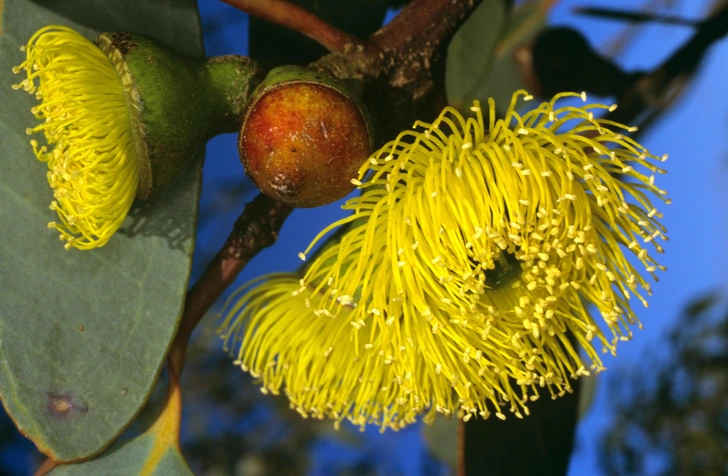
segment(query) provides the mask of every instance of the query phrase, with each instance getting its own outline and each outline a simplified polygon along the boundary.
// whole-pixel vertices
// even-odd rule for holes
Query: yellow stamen
[[[356,425],[374,424],[396,429],[414,421],[419,414],[505,416],[506,409],[521,419],[542,386],[555,398],[571,391],[570,379],[597,373],[605,369],[594,345],[614,353],[617,341],[631,337],[630,325],[640,325],[628,301],[632,295],[644,303],[650,287],[636,267],[639,262],[650,274],[660,268],[644,246],[662,250],[654,241],[667,238],[648,195],[667,201],[654,183],[655,157],[634,141],[613,131],[630,128],[596,118],[591,111],[610,108],[599,104],[557,108],[558,98],[585,94],[561,94],[521,116],[515,109],[519,90],[503,120],[495,120],[495,102],[489,101],[489,120],[485,121],[478,101],[471,109],[476,116],[467,119],[449,107],[431,124],[420,122],[372,155],[359,171],[361,195],[343,206],[354,213],[321,231],[304,254],[335,227],[348,226],[337,242],[313,256],[302,282],[293,274],[268,275],[246,285],[229,299],[219,331],[227,349],[273,394],[283,389],[301,415],[351,420]],[[608,337],[587,310],[591,303],[612,335]],[[322,358],[322,349],[336,348],[336,357]]]
[[[49,147],[39,147],[37,140],[30,141],[37,159],[48,164],[48,182],[55,193],[51,208],[56,211],[60,220],[52,225],[66,242],[65,248],[90,249],[104,245],[122,224],[136,195],[138,172],[129,116],[121,83],[109,58],[92,43],[73,30],[60,26],[49,26],[41,29],[32,36],[25,48],[27,59],[12,71],[17,73],[24,70],[28,76],[14,89],[23,89],[41,99],[41,104],[33,108],[34,115],[43,122],[27,131],[33,133],[43,132]]]

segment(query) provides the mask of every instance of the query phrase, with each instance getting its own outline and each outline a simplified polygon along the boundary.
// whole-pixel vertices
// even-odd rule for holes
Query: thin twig
[[[641,34],[645,31],[640,24],[628,24],[614,35],[600,50],[604,52],[610,58],[615,59],[622,54],[625,49]],[[673,0],[647,0],[639,8],[639,10],[648,13],[654,13],[664,8],[669,8]]]
[[[255,255],[263,249],[272,245],[277,239],[278,233],[285,220],[292,211],[292,207],[277,201],[261,193],[247,205],[235,224],[226,242],[187,294],[184,311],[176,337],[169,354],[169,363],[179,375],[184,365],[185,353],[191,333],[205,314],[221,294],[235,279],[239,273]]]
[[[248,203],[238,219],[225,243],[187,294],[184,310],[179,327],[168,356],[168,367],[170,378],[163,408],[154,425],[163,437],[174,439],[169,442],[179,447],[179,421],[181,417],[181,391],[179,378],[184,367],[187,348],[191,334],[201,319],[223,292],[235,279],[248,262],[263,249],[275,243],[283,223],[292,211],[291,207],[260,193],[252,202]]]
[[[572,10],[576,14],[594,17],[601,19],[627,22],[634,23],[645,23],[652,22],[682,26],[696,27],[701,25],[703,21],[684,18],[666,15],[660,15],[652,13],[637,11],[630,11],[610,8],[590,7],[577,7]]]
[[[693,74],[713,43],[728,34],[728,4],[726,4],[710,18],[702,23],[700,27],[684,45],[677,50],[657,68],[648,73],[637,76],[632,84],[619,99],[619,108],[605,117],[607,119],[626,124],[631,123],[644,112],[654,108],[658,109],[669,103],[674,97],[672,87],[677,79],[688,78]]]
[[[331,52],[341,54],[359,44],[359,40],[354,36],[342,31],[321,19],[316,15],[301,7],[283,0],[220,0],[230,5],[249,14],[300,33],[316,41]]]

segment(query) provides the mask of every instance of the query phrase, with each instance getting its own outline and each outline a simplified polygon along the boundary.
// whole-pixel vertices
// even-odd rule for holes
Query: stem
[[[409,82],[431,76],[431,72],[441,66],[444,73],[444,61],[448,44],[457,30],[482,0],[411,0],[394,19],[365,41],[364,48],[359,51],[351,51],[350,57],[359,65],[363,72],[375,76],[390,74],[394,71],[401,72],[395,80],[399,83]]]
[[[42,464],[35,472],[34,476],[43,476],[59,466],[59,463],[55,461],[48,457]]]
[[[628,22],[633,23],[641,23],[654,22],[674,25],[694,27],[699,26],[703,23],[702,21],[687,19],[684,18],[637,11],[632,11],[610,8],[588,7],[577,7],[573,9],[574,13],[606,20],[611,20]]]
[[[169,447],[179,448],[179,436],[182,411],[182,396],[180,384],[180,376],[185,363],[186,351],[191,334],[201,319],[220,295],[235,279],[248,262],[263,249],[273,244],[277,239],[278,233],[285,220],[291,212],[292,208],[261,193],[252,202],[248,203],[233,227],[233,229],[225,243],[187,294],[185,305],[179,328],[171,347],[168,358],[169,383],[162,411],[149,431],[157,435],[141,475],[152,474]]]
[[[179,375],[183,369],[187,345],[192,332],[201,319],[226,288],[230,285],[245,266],[258,252],[274,243],[285,220],[292,211],[292,207],[277,201],[261,193],[252,202],[248,203],[235,224],[227,240],[197,281],[188,291],[184,310],[178,331],[169,354],[169,369]]]
[[[316,41],[331,52],[341,54],[361,43],[356,37],[338,29],[307,10],[284,0],[220,0],[249,14],[300,33]]]
[[[365,85],[364,102],[377,120],[379,137],[383,141],[393,138],[400,132],[410,127],[415,119],[431,120],[447,105],[446,94],[444,87],[445,63],[449,43],[455,33],[483,0],[411,0],[393,20],[366,40],[361,47],[349,50],[345,56],[363,73]]]
[[[395,18],[372,36],[368,41],[383,50],[400,56],[415,53],[421,56],[436,54],[443,44],[447,45],[457,30],[482,0],[411,0]]]
[[[154,423],[147,432],[154,435],[153,443],[142,468],[139,476],[151,476],[157,473],[158,466],[171,447],[181,452],[179,441],[182,413],[182,400],[180,384],[180,374],[170,361],[169,372],[169,380],[167,392],[162,410]]]

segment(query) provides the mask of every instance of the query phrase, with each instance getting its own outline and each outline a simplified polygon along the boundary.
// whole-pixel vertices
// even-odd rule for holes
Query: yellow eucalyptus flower
[[[561,94],[522,115],[516,112],[517,98],[533,99],[521,90],[514,95],[504,120],[495,120],[495,103],[490,99],[487,123],[477,101],[472,108],[475,117],[465,119],[453,108],[446,108],[433,124],[419,122],[373,154],[354,181],[363,192],[343,206],[354,214],[329,226],[316,237],[306,253],[333,228],[349,226],[332,245],[317,254],[301,279],[289,273],[264,276],[243,287],[228,301],[220,333],[237,364],[262,380],[264,393],[278,393],[282,386],[293,407],[305,416],[351,420],[355,425],[375,424],[396,429],[414,421],[420,413],[455,415],[466,421],[474,415],[505,417],[506,409],[521,419],[544,386],[554,398],[572,390],[569,379],[605,370],[595,346],[614,354],[617,342],[632,337],[630,327],[639,323],[629,303],[634,296],[646,306],[650,288],[638,267],[653,275],[660,267],[648,250],[663,252],[656,239],[667,239],[649,195],[670,202],[654,184],[655,173],[665,173],[654,164],[661,161],[618,130],[637,130],[594,117],[592,110],[615,108],[596,104],[556,107],[561,97],[587,95]],[[591,316],[600,314],[604,327]]]
[[[59,26],[48,26],[35,33],[23,48],[28,58],[20,65],[12,70],[16,73],[24,70],[28,77],[12,88],[24,89],[42,102],[31,110],[42,123],[27,130],[28,134],[42,132],[48,145],[40,146],[36,140],[30,140],[34,153],[39,160],[48,164],[47,178],[55,196],[49,208],[56,211],[60,222],[49,222],[48,227],[57,230],[66,248],[90,249],[104,245],[122,224],[135,197],[138,183],[137,163],[130,121],[121,82],[109,58],[91,42],[70,28]]]

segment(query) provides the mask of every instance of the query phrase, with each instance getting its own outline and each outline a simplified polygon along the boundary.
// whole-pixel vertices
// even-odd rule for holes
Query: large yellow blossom
[[[650,289],[640,270],[653,275],[660,267],[649,251],[663,252],[657,241],[667,239],[650,195],[668,201],[654,183],[660,160],[621,132],[635,130],[593,116],[593,110],[613,108],[597,104],[557,107],[562,94],[522,115],[516,112],[516,101],[527,93],[516,92],[504,119],[496,121],[494,103],[490,99],[487,123],[477,102],[471,107],[475,117],[466,119],[449,107],[431,124],[419,122],[370,157],[354,181],[363,192],[344,206],[354,214],[322,230],[308,250],[332,229],[345,225],[349,228],[310,262],[302,279],[289,273],[265,276],[241,288],[228,303],[220,332],[227,348],[236,355],[236,364],[262,380],[264,392],[278,393],[282,387],[301,415],[398,428],[414,421],[418,413],[455,415],[467,421],[474,415],[503,417],[509,411],[519,418],[528,413],[527,403],[537,398],[538,387],[546,387],[554,399],[571,389],[570,379],[604,370],[598,351],[614,353],[617,341],[631,338],[630,327],[639,323],[630,305],[634,297],[646,304]]]
[[[48,26],[36,32],[23,49],[28,57],[14,72],[25,71],[27,76],[15,89],[23,88],[42,102],[31,110],[42,123],[27,130],[28,134],[42,132],[48,145],[39,146],[37,140],[30,140],[37,159],[48,164],[47,178],[55,196],[49,208],[56,211],[60,222],[48,222],[48,227],[57,230],[66,248],[88,249],[103,246],[122,224],[135,197],[138,183],[138,171],[130,120],[120,79],[110,59],[95,45],[73,30],[60,26]]]

